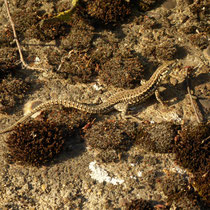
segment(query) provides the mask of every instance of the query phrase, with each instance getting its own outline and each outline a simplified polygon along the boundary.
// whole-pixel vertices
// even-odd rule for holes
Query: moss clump
[[[12,44],[9,43],[12,43],[14,39],[13,33],[11,28],[7,27],[3,26],[5,27],[0,27],[0,32],[1,36],[0,37],[0,41],[1,51],[3,47],[8,47]],[[1,55],[0,58],[2,58]],[[5,53],[7,52],[6,50]]]
[[[174,149],[175,155],[176,153],[176,158],[179,164],[188,169],[193,173],[196,172],[201,169],[201,170],[205,171],[206,167],[208,167],[208,161],[209,156],[207,148],[209,147],[209,141],[202,141],[205,139],[209,136],[210,132],[210,123],[209,123],[205,125],[193,126],[189,126],[183,129],[182,130],[179,135],[180,135],[180,139],[176,143]]]
[[[134,5],[138,6],[138,9],[142,11],[147,11],[151,9],[152,9],[152,7],[157,3],[162,1],[159,0],[131,0],[131,1]]]
[[[45,41],[54,40],[69,33],[70,29],[70,25],[63,21],[59,20],[49,19],[40,21],[39,15],[30,8],[28,12],[24,9],[19,9],[14,12],[13,17],[15,24],[17,33],[19,37],[19,39],[27,37],[34,38],[36,38],[42,41]]]
[[[44,21],[38,25],[37,26],[38,31],[36,35],[35,33],[35,37],[43,41],[54,40],[60,37],[60,36],[64,36],[68,34],[70,31],[70,25],[62,21],[58,20],[51,20],[47,21]]]
[[[9,136],[6,143],[9,149],[8,158],[10,162],[17,162],[23,165],[23,164],[30,165],[38,167],[44,165],[53,161],[56,156],[61,152],[64,147],[68,149],[70,145],[75,143],[70,137],[76,134],[78,130],[82,126],[87,122],[90,117],[91,116],[87,114],[74,109],[67,109],[65,108],[61,110],[57,109],[47,110],[42,112],[34,121],[30,121],[26,123],[20,125],[15,128],[13,133]],[[69,139],[68,143],[66,140]]]
[[[178,126],[172,123],[168,122],[164,122],[162,123],[146,125],[141,126],[139,129],[137,137],[136,144],[141,147],[147,151],[152,152],[163,153],[167,153],[172,152],[172,150],[174,143],[174,137],[176,136],[177,132]]]
[[[126,208],[124,209],[129,210],[138,210],[136,209],[141,210],[152,210],[154,209],[150,202],[146,200],[142,199],[136,199],[138,200],[134,200],[127,204],[126,203]]]
[[[100,80],[102,80],[105,84],[110,85],[121,88],[134,88],[140,85],[140,82],[142,78],[142,73],[144,69],[138,57],[130,52],[123,54],[118,53],[114,54],[113,58],[112,58],[103,64],[99,73]]]
[[[209,121],[207,124],[203,124],[196,126],[188,126],[182,129],[180,133],[180,138],[175,145],[174,150],[176,157],[178,163],[184,167],[190,170],[193,174],[192,184],[194,188],[206,203],[210,207],[210,201],[209,203],[210,198],[209,177],[209,149],[210,143],[209,144],[210,125]]]
[[[17,34],[19,37],[20,39],[20,35],[23,36],[26,31],[32,26],[37,24],[39,21],[38,15],[34,12],[30,11],[26,12],[26,10],[22,9],[16,9],[14,13],[13,12],[12,17],[14,21]]]
[[[206,173],[204,173],[201,171],[200,171],[196,173],[195,172],[194,177],[192,181],[192,185],[194,188],[202,198],[204,202],[205,202],[207,206],[208,205],[209,208],[210,206],[210,189],[209,185],[210,181],[210,176],[209,171],[206,171]]]
[[[40,166],[45,164],[52,160],[54,157],[60,153],[63,147],[65,141],[68,136],[68,132],[66,128],[62,125],[58,125],[55,123],[50,123],[47,121],[35,121],[24,124],[19,125],[21,126],[16,127],[14,131],[8,138],[6,142],[9,150],[9,160],[17,162],[21,164],[29,164],[33,166]]]
[[[182,209],[199,209],[203,206],[198,195],[194,192],[193,188],[189,185],[188,181],[178,174],[172,173],[171,172],[169,176],[162,176],[164,177],[158,179],[157,186],[158,187],[160,187],[164,194],[168,197],[167,202],[169,208]]]
[[[41,117],[45,120],[59,124],[64,124],[70,129],[72,134],[73,134],[75,130],[74,129],[80,128],[80,127],[85,125],[88,121],[92,119],[90,117],[91,115],[84,112],[80,111],[76,109],[63,108],[61,109],[55,109],[47,110],[41,113]]]
[[[6,76],[9,74],[13,73],[16,69],[20,68],[19,58],[18,51],[16,49],[9,47],[5,47],[0,49],[0,81]]]
[[[75,50],[65,59],[61,68],[57,73],[60,76],[65,79],[68,79],[69,82],[73,84],[78,83],[84,83],[91,82],[93,77],[96,75],[95,69],[96,67],[96,63],[91,58],[85,51],[77,51]],[[56,56],[60,56],[58,52],[52,52],[50,56],[48,56],[49,62],[51,64],[59,64],[61,63],[56,61],[58,61],[61,59],[57,58],[55,63],[55,60]]]
[[[88,49],[91,47],[92,42],[94,35],[94,27],[89,24],[82,19],[75,15],[73,17],[74,22],[72,22],[71,30],[69,34],[67,36],[63,37],[62,38],[61,43],[61,47],[62,47],[68,51],[72,49],[72,48],[77,50]]]
[[[6,112],[11,110],[12,108],[18,104],[23,102],[23,100],[27,93],[30,88],[30,83],[29,83],[24,80],[20,78],[13,78],[10,74],[9,76],[1,81],[0,86],[0,111]]]
[[[193,45],[198,46],[199,48],[203,50],[204,49],[208,47],[209,41],[208,43],[208,38],[206,36],[206,32],[202,32],[204,33],[194,34],[189,35],[189,39]]]
[[[133,123],[119,122],[107,119],[108,120],[101,121],[94,124],[90,129],[86,130],[84,137],[85,140],[87,145],[93,148],[96,148],[104,150],[108,150],[113,149],[117,151],[126,150],[128,150],[132,145],[135,140],[136,134],[136,128],[135,123]]]
[[[111,150],[108,150],[101,152],[98,154],[97,153],[96,159],[99,163],[101,161],[106,163],[113,162],[119,162],[121,159],[121,153],[119,156],[119,152],[113,149],[109,149]]]
[[[173,60],[175,57],[177,53],[177,49],[174,43],[170,41],[166,40],[168,41],[163,41],[158,45],[156,47],[156,51],[155,49],[156,55],[156,56],[158,59],[165,60]]]
[[[124,0],[81,0],[80,6],[78,8],[80,11],[80,15],[82,10],[83,13],[82,16],[87,16],[95,21],[100,23],[104,23],[106,25],[112,23],[110,24],[115,24],[119,21],[123,21],[131,12],[130,4]]]

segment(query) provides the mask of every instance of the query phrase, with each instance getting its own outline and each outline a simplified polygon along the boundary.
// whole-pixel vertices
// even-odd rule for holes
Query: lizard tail
[[[98,105],[94,104],[87,104],[74,101],[60,100],[50,100],[43,103],[42,103],[35,108],[12,125],[7,128],[0,130],[0,134],[6,133],[12,130],[19,124],[20,124],[24,122],[31,117],[35,113],[48,108],[52,106],[59,105],[61,105],[67,108],[74,108],[83,111],[93,114],[102,113],[107,111],[107,106],[104,104],[103,103]]]

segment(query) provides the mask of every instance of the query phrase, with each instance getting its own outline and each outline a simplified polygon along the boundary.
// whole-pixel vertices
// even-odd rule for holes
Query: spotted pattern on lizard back
[[[104,102],[100,104],[88,104],[75,101],[71,100],[50,100],[39,105],[29,113],[21,118],[19,120],[9,127],[0,131],[0,134],[8,132],[12,130],[19,124],[23,123],[28,119],[35,113],[39,111],[47,109],[52,106],[61,105],[67,108],[73,108],[93,114],[104,113],[109,112],[115,109],[121,111],[123,118],[127,118],[126,113],[128,106],[130,106],[144,102],[148,98],[155,93],[161,84],[162,81],[169,75],[172,70],[173,64],[176,62],[172,61],[166,62],[158,68],[147,82],[143,85],[134,89],[130,90],[125,90],[118,92],[109,98]]]

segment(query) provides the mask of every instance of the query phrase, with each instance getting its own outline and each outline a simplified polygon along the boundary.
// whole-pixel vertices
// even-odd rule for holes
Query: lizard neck
[[[132,104],[136,104],[140,102],[142,102],[154,94],[154,93],[161,84],[161,83],[167,76],[171,71],[171,69],[167,67],[174,62],[170,61],[160,66],[146,83],[134,89],[130,90],[125,90],[120,92],[116,94],[110,98],[110,101],[114,100],[114,103],[126,103],[132,105]]]

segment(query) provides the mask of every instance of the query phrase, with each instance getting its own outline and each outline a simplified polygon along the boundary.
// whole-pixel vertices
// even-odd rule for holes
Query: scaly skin
[[[12,130],[19,124],[23,123],[28,119],[34,114],[39,111],[47,109],[55,105],[61,105],[68,108],[73,108],[93,114],[104,113],[109,112],[115,109],[121,111],[124,118],[127,118],[126,113],[128,106],[130,106],[141,103],[154,94],[155,94],[164,79],[169,75],[172,70],[172,67],[175,61],[166,62],[158,68],[147,82],[143,85],[134,89],[130,90],[124,90],[117,93],[107,99],[107,101],[100,104],[90,104],[82,103],[74,101],[60,100],[50,100],[39,105],[29,113],[21,118],[19,120],[9,127],[0,131],[0,135],[1,134],[8,132]]]

